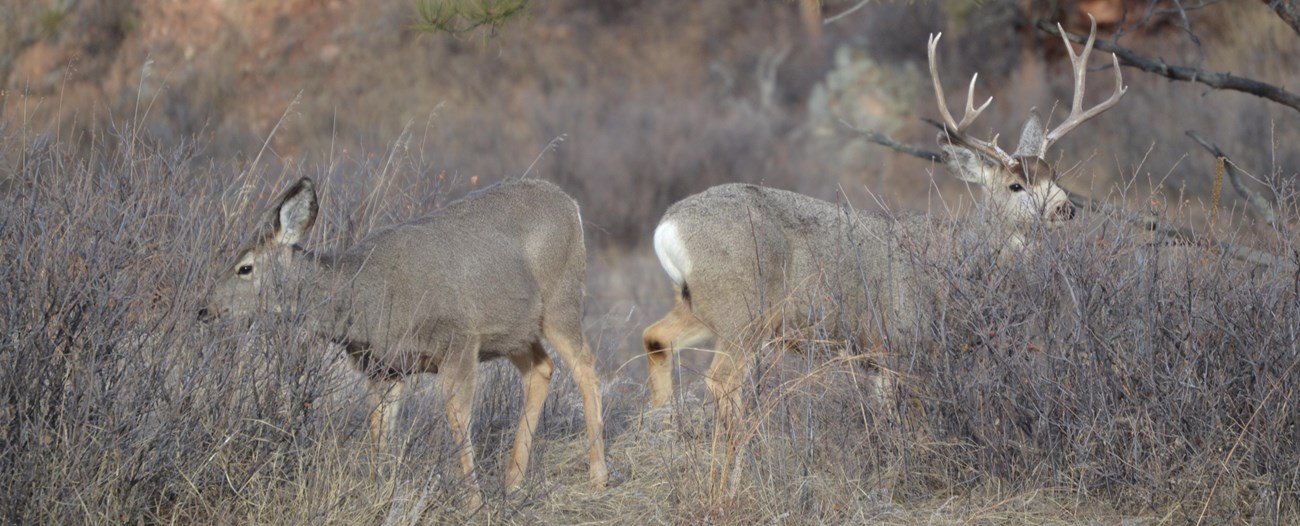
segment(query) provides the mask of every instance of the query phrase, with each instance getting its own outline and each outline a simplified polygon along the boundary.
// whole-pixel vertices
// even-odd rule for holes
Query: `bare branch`
[[[871,2],[871,0],[861,0],[859,3],[833,16],[827,17],[823,20],[823,25],[828,25],[855,12]]]
[[[1202,44],[1199,38],[1191,29],[1189,20],[1185,9],[1180,0],[1174,0],[1175,8],[1181,22],[1181,28],[1197,48],[1199,55],[1204,56],[1202,48]]]
[[[1300,112],[1300,95],[1277,86],[1252,79],[1224,73],[1206,71],[1190,67],[1172,66],[1160,60],[1143,57],[1128,49],[1105,41],[1099,41],[1094,45],[1099,49],[1110,52],[1119,58],[1120,64],[1164,76],[1171,79],[1202,83],[1214,88],[1244,92],[1282,104]],[[1036,25],[1041,30],[1051,34],[1063,33],[1043,20]],[[1070,40],[1081,43],[1086,42],[1086,37],[1065,33]]]
[[[1294,30],[1300,36],[1300,0],[1262,0],[1267,4],[1276,12],[1278,16]]]
[[[1264,222],[1271,226],[1276,226],[1277,220],[1277,214],[1273,202],[1261,194],[1247,187],[1242,179],[1240,171],[1227,155],[1217,146],[1195,131],[1189,130],[1185,133],[1217,158],[1225,159],[1225,171],[1232,186],[1251,206]]]
[[[899,152],[914,156],[921,159],[938,163],[942,163],[942,158],[939,153],[930,151],[916,146],[899,142],[885,134],[871,130],[865,130],[849,127],[855,131],[868,141],[877,144],[885,146]]]

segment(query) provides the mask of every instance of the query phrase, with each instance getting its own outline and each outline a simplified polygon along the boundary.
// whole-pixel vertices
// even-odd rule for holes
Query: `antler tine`
[[[997,135],[990,141],[984,141],[972,138],[966,133],[967,129],[982,112],[989,107],[993,100],[991,96],[978,107],[974,107],[974,90],[979,73],[974,74],[969,85],[963,119],[958,123],[948,110],[937,64],[937,45],[942,33],[930,35],[927,47],[930,71],[937,100],[937,104],[947,132],[953,134],[955,139],[990,156],[1008,166],[1015,166],[1018,162],[997,145]]]
[[[946,97],[944,93],[937,67],[937,44],[943,33],[938,33],[930,36],[928,40],[927,49],[930,72],[937,100],[938,108],[944,123],[946,126],[956,132],[960,131],[957,124],[948,109],[946,103]]]
[[[1066,33],[1058,22],[1058,28],[1071,60],[1075,86],[1070,113],[1064,121],[1044,137],[1043,143],[1039,149],[1038,156],[1043,157],[1048,149],[1058,140],[1079,125],[1115,106],[1127,89],[1123,84],[1121,71],[1117,56],[1112,55],[1113,65],[1116,75],[1116,84],[1114,93],[1106,100],[1085,111],[1082,106],[1086,83],[1087,61],[1094,44],[1097,26],[1095,18],[1089,14],[1091,25],[1089,37],[1081,54],[1076,55]]]
[[[992,96],[978,108],[973,107],[974,88],[978,77],[978,72],[973,76],[970,83],[964,114],[960,124],[955,120],[948,109],[946,103],[946,96],[943,90],[937,66],[937,44],[943,33],[939,33],[931,36],[928,42],[928,54],[930,70],[940,112],[945,124],[957,133],[963,133],[976,117],[992,103]]]
[[[978,76],[978,72],[973,75],[969,86],[963,118],[959,125],[959,129],[964,131],[993,101],[992,95],[978,108],[973,107],[974,90]]]

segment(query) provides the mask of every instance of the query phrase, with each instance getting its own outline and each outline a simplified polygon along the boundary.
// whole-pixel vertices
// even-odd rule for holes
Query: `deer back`
[[[903,231],[924,222],[912,216],[900,219],[862,212],[797,193],[745,184],[723,184],[684,199],[668,209],[655,233],[655,247],[660,260],[695,314],[724,333],[752,325],[760,318],[770,323],[775,316],[787,328],[829,323],[855,323],[863,320],[843,316],[844,312],[858,315],[887,314],[891,319],[910,315],[910,255],[902,249]]]

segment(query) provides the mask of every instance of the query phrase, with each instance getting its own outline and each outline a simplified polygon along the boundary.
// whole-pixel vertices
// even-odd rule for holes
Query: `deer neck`
[[[307,250],[295,247],[293,256],[285,269],[298,288],[295,294],[290,292],[288,300],[293,302],[291,312],[300,313],[308,330],[322,337],[335,341],[348,340],[347,334],[350,325],[352,304],[349,286],[355,279],[361,268],[341,255]]]

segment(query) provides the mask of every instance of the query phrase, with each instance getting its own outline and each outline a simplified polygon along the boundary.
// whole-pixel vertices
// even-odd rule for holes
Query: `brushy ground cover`
[[[635,344],[641,328],[664,310],[665,279],[646,257],[593,252],[587,335],[600,358],[613,484],[601,492],[587,487],[579,395],[562,367],[554,379],[524,491],[503,496],[499,482],[520,404],[518,381],[507,365],[488,364],[473,426],[488,504],[463,510],[456,457],[431,377],[415,380],[395,448],[377,451],[364,440],[364,387],[339,350],[302,332],[287,317],[265,316],[244,324],[198,325],[194,315],[203,293],[264,202],[300,172],[324,181],[321,225],[308,245],[342,249],[375,228],[424,213],[474,184],[440,175],[433,163],[395,148],[384,162],[342,160],[270,174],[256,167],[232,181],[184,148],[157,148],[127,132],[94,137],[88,150],[7,130],[0,151],[14,169],[5,176],[0,218],[0,521],[7,523],[387,523],[885,523],[1290,523],[1300,518],[1300,444],[1295,400],[1300,383],[1300,297],[1291,230],[1252,230],[1248,240],[1291,261],[1278,267],[1256,268],[1211,250],[1167,247],[1116,221],[1095,214],[1041,237],[1033,250],[995,263],[978,221],[941,226],[977,235],[938,235],[918,262],[934,317],[915,348],[894,349],[884,364],[900,378],[893,408],[873,401],[860,357],[843,353],[834,329],[803,336],[803,353],[782,354],[779,345],[756,348],[743,472],[733,491],[712,484],[726,447],[712,435],[712,402],[701,392],[697,355],[682,358],[680,395],[671,411],[647,415]]]

